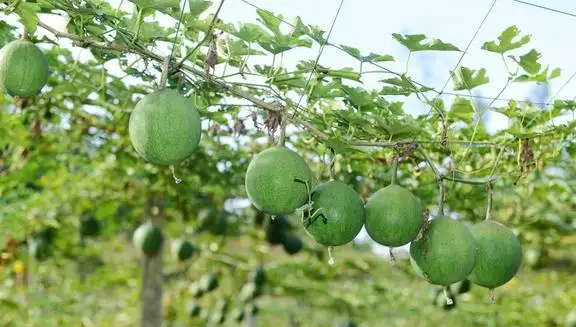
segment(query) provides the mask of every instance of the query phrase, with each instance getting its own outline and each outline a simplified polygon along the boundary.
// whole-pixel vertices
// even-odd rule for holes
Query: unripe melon
[[[508,228],[499,222],[491,220],[486,220],[475,225],[470,228],[476,244],[476,260],[474,268],[469,277],[472,282],[478,285],[488,288],[493,289],[506,283],[515,276],[520,266],[522,257],[522,249],[519,241],[513,232]]]
[[[286,214],[290,214],[305,204],[308,199],[308,190],[304,181],[308,183],[311,189],[312,174],[310,168],[301,156],[297,153],[283,146],[275,146],[264,150],[253,157],[247,169],[245,180],[245,186],[247,194],[253,205],[260,210],[272,215]]]
[[[422,277],[432,284],[446,286],[464,280],[470,273],[474,267],[475,261],[475,254],[476,248],[473,236],[468,227],[461,222],[450,218],[446,216],[440,216],[430,221],[429,225],[418,240],[414,240],[410,245],[410,258],[412,266],[418,275]]]
[[[137,153],[148,162],[159,165],[172,165],[182,161],[188,157],[198,148],[201,137],[201,118],[194,102],[180,94],[176,89],[162,89],[149,94],[142,98],[136,105],[130,116],[129,125],[129,136],[133,146]]]
[[[173,241],[171,247],[171,251],[173,258],[180,262],[186,261],[192,257],[196,253],[198,249],[190,242],[182,239],[178,239]]]
[[[368,199],[366,205],[366,230],[369,236],[376,242],[382,245],[390,247],[398,247],[406,244],[415,239],[423,225],[423,209],[419,198],[414,195],[407,189],[396,184],[392,184],[379,190]]]
[[[321,211],[315,217],[309,217],[306,215],[304,225],[308,233],[315,241],[326,246],[339,246],[350,242],[358,235],[364,224],[366,219],[364,204],[362,200],[353,188],[346,184],[338,181],[330,181],[316,187],[311,196],[313,204],[312,213],[320,209]]]
[[[49,61],[42,51],[36,45],[29,41],[20,39],[6,44],[0,51],[0,87],[13,96],[27,97],[37,95],[48,81],[49,73]]]
[[[136,248],[140,252],[146,255],[151,256],[156,255],[162,248],[164,239],[163,234],[161,229],[150,222],[146,222],[138,227],[135,231],[133,235],[133,243]]]

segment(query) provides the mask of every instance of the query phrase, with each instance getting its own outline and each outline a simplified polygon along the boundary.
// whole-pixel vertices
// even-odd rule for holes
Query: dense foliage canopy
[[[209,14],[212,1],[136,0],[111,4],[103,0],[0,1],[0,48],[23,36],[36,44],[48,59],[50,74],[45,87],[35,96],[20,97],[0,92],[0,326],[79,326],[131,326],[151,315],[137,303],[142,290],[151,289],[160,293],[142,293],[143,308],[158,307],[166,326],[205,325],[205,321],[235,325],[235,318],[262,326],[329,326],[354,320],[359,326],[554,326],[567,323],[576,304],[576,233],[576,101],[552,98],[546,105],[511,99],[502,105],[476,99],[473,92],[490,82],[490,72],[480,67],[459,66],[449,74],[453,93],[423,85],[409,76],[410,55],[404,72],[393,72],[385,66],[404,59],[329,43],[329,33],[298,18],[288,22],[280,15],[257,8],[258,22],[225,22],[217,17],[224,0]],[[405,248],[394,249],[395,265],[374,253],[368,236],[333,249],[335,263],[329,266],[327,248],[314,240],[301,223],[301,211],[275,217],[262,213],[248,202],[244,176],[254,155],[280,142],[301,155],[310,167],[315,185],[334,179],[352,186],[364,201],[394,180],[416,196],[431,219],[442,212],[467,224],[481,222],[489,207],[491,218],[510,228],[522,243],[523,261],[517,276],[494,292],[496,304],[489,303],[488,290],[473,284],[468,292],[454,284],[455,306],[447,305],[439,289],[426,283],[412,268]],[[131,113],[139,101],[165,84],[193,102],[202,120],[202,137],[198,147],[185,160],[167,167],[146,162],[135,150],[128,131]],[[530,48],[530,36],[512,25],[481,46],[486,55],[501,57],[508,77],[505,85],[545,83],[561,75],[561,70],[542,62],[540,51]],[[304,49],[319,50],[330,46],[357,60],[356,67],[324,67],[314,58],[301,60],[294,66],[284,65],[283,58]],[[163,256],[142,260],[143,240],[133,241],[133,232],[150,218],[164,231]],[[465,52],[459,46],[420,34],[392,34],[413,56],[422,51]],[[508,121],[508,128],[489,133],[484,117],[489,111]],[[404,102],[416,98],[428,112],[413,114]],[[64,30],[47,21],[66,21]],[[157,239],[145,244],[154,249]]]

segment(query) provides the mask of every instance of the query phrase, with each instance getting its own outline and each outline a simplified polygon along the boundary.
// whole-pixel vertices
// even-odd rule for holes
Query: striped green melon
[[[364,225],[366,218],[364,203],[356,191],[352,187],[342,182],[333,180],[322,184],[315,188],[311,195],[313,204],[312,212],[321,211],[310,218],[306,211],[303,224],[308,233],[315,241],[326,246],[340,246],[351,242],[359,233]]]
[[[275,146],[262,151],[254,156],[247,169],[245,180],[245,186],[247,194],[253,205],[260,210],[272,215],[290,214],[305,204],[308,199],[308,193],[311,189],[307,189],[305,181],[312,189],[312,174],[310,168],[302,157],[297,153],[283,146]]]
[[[475,264],[475,259],[476,247],[473,235],[468,227],[462,222],[446,216],[438,216],[432,220],[420,238],[411,242],[409,251],[412,266],[417,274],[425,279],[431,284],[446,286],[466,279],[473,269]]]
[[[39,93],[46,84],[49,76],[49,63],[47,58],[39,48],[31,42],[27,40],[16,40],[5,45],[0,51],[0,88],[12,96],[26,97],[33,96]]]
[[[390,247],[397,247],[405,245],[415,239],[419,232],[423,224],[423,208],[419,198],[407,189],[396,184],[392,184],[379,190],[370,197],[366,204],[366,230],[371,239],[382,245]]]
[[[152,222],[148,221],[139,226],[134,232],[132,240],[135,247],[140,253],[150,256],[154,256],[160,252],[163,246],[164,242],[164,236],[162,231],[159,227],[155,226]]]
[[[486,220],[471,227],[471,231],[476,243],[476,263],[469,277],[472,282],[483,287],[491,289],[504,285],[515,276],[521,264],[522,254],[521,244],[515,234],[508,228],[499,222],[492,220]]]
[[[151,163],[159,165],[172,165],[180,162],[187,158],[198,148],[201,137],[201,118],[194,102],[180,94],[177,90],[169,89],[162,89],[147,95],[138,102],[130,116],[129,125],[129,136],[135,150],[142,158]]]

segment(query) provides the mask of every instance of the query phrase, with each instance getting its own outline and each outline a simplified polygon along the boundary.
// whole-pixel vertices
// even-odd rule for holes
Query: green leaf
[[[369,105],[373,105],[373,99],[372,95],[368,92],[361,88],[353,87],[342,85],[342,90],[350,104],[359,109]]]
[[[267,32],[257,25],[250,23],[246,23],[241,25],[240,29],[236,32],[231,33],[235,36],[247,42],[253,42],[257,40],[263,36],[268,36]]]
[[[360,50],[356,48],[343,45],[339,45],[345,52],[359,60],[363,62],[375,62],[394,61],[394,57],[390,55],[380,55],[372,53],[371,53],[367,56],[362,56]]]
[[[325,141],[326,145],[330,148],[334,150],[335,153],[342,154],[350,151],[355,150],[348,145],[348,144],[343,141],[341,136],[334,136],[329,139]]]
[[[520,60],[519,65],[528,73],[532,75],[536,74],[540,71],[541,67],[541,64],[537,62],[541,58],[542,54],[533,49],[531,51],[524,55],[520,56]]]
[[[139,8],[146,9],[146,8],[155,9],[160,11],[161,10],[169,9],[178,10],[180,7],[180,1],[178,0],[133,0],[132,2],[136,4]],[[194,0],[190,1],[194,2]]]
[[[418,135],[422,131],[419,125],[411,116],[407,116],[404,121],[387,119],[386,120],[379,117],[377,119],[378,125],[383,128],[392,139],[400,139]]]
[[[28,33],[32,34],[36,32],[37,26],[39,20],[37,14],[40,10],[40,6],[36,3],[33,3],[21,1],[17,5],[15,10],[20,17],[20,22],[25,26]]]
[[[476,70],[471,69],[461,66],[457,74],[452,73],[452,77],[454,84],[454,90],[458,91],[463,90],[471,90],[476,87],[485,84],[489,83],[489,79],[486,75],[486,70],[483,68]]]
[[[360,73],[356,72],[351,68],[344,68],[337,70],[321,69],[317,69],[319,73],[323,73],[331,77],[340,78],[357,81],[360,81],[361,76]]]
[[[559,68],[554,69],[548,76],[549,67],[546,67],[542,72],[534,75],[521,75],[514,80],[514,82],[545,82],[558,77],[561,75],[561,69]]]
[[[281,15],[276,16],[271,12],[259,9],[256,12],[260,17],[259,21],[261,22],[277,36],[281,36],[282,34],[280,30],[280,23],[282,22],[283,16]]]
[[[460,51],[460,49],[450,43],[446,43],[438,39],[431,39],[426,43],[422,43],[427,37],[423,34],[406,34],[404,35],[396,33],[392,33],[392,37],[407,48],[412,52],[421,51]]]
[[[386,95],[401,95],[408,96],[414,93],[427,92],[433,90],[433,88],[427,87],[422,87],[418,88],[411,79],[403,75],[400,77],[396,77],[383,80],[380,81],[387,84],[393,85],[392,87],[388,86],[383,87],[379,94]]]
[[[462,97],[456,97],[453,101],[450,111],[448,115],[450,119],[451,117],[465,122],[469,124],[473,121],[474,108],[470,100]]]
[[[513,40],[521,34],[517,27],[513,25],[504,30],[498,38],[498,42],[494,41],[488,41],[483,44],[482,49],[488,51],[503,54],[511,50],[517,49],[530,42],[531,38],[531,35],[526,35],[522,37],[517,41]]]
[[[189,0],[189,5],[190,15],[197,17],[199,16],[208,9],[212,5],[212,1],[198,0]]]

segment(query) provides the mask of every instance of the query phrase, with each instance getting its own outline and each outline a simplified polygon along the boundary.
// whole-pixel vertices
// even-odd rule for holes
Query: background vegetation
[[[471,90],[490,82],[490,73],[480,67],[457,67],[448,81],[456,94],[446,101],[445,93],[410,79],[408,59],[328,43],[329,33],[298,19],[285,23],[282,16],[258,8],[256,22],[226,22],[207,12],[212,1],[132,0],[130,12],[102,0],[3,1],[0,25],[0,47],[22,35],[24,26],[31,36],[43,27],[50,36],[34,39],[50,59],[51,77],[40,95],[22,100],[0,93],[0,246],[3,250],[0,265],[0,326],[133,326],[140,321],[140,294],[147,267],[131,244],[132,232],[151,212],[161,218],[167,241],[161,262],[163,286],[160,308],[165,326],[202,326],[222,320],[229,326],[241,324],[233,320],[239,309],[247,311],[243,324],[251,326],[330,326],[355,321],[361,326],[575,326],[576,288],[575,270],[576,228],[575,101],[552,98],[546,105],[512,100],[503,107],[474,99]],[[488,182],[494,189],[493,217],[513,229],[523,243],[524,262],[516,278],[496,291],[496,305],[489,303],[487,290],[473,285],[469,292],[458,295],[455,308],[447,308],[436,290],[414,274],[401,248],[395,264],[375,254],[366,238],[335,250],[336,265],[327,265],[326,251],[305,234],[295,214],[282,226],[255,211],[246,200],[243,177],[252,155],[274,143],[279,134],[281,116],[287,123],[287,145],[305,156],[319,182],[328,179],[328,161],[335,159],[336,178],[351,183],[364,199],[389,182],[394,148],[406,155],[400,166],[399,181],[421,198],[433,217],[438,208],[438,181],[445,187],[445,207],[454,218],[473,223],[485,218]],[[177,184],[170,169],[149,165],[136,155],[128,139],[127,122],[136,101],[155,88],[166,52],[172,52],[168,87],[178,89],[195,101],[205,122],[201,148],[173,171],[183,181]],[[487,56],[500,56],[510,77],[503,89],[515,83],[545,83],[561,75],[561,69],[540,61],[540,51],[530,48],[530,36],[512,25],[482,47]],[[304,58],[294,67],[283,66],[283,58],[302,48],[318,48],[320,56],[323,47],[336,47],[359,61],[357,67],[322,67],[315,58]],[[423,51],[465,52],[459,46],[422,35],[391,35],[412,53]],[[199,248],[190,261],[178,262],[170,254],[170,241],[185,238]],[[509,128],[488,134],[483,117],[488,112],[496,112],[509,121]],[[403,104],[407,97],[415,97],[428,107],[429,112],[414,116]],[[218,281],[216,289],[198,298],[196,285],[211,275]],[[255,300],[249,287],[255,287],[254,271],[261,267],[267,276]],[[66,30],[58,30],[44,22],[47,16],[68,18]],[[407,60],[405,73],[387,70],[386,62]],[[89,51],[90,59],[79,60],[64,43]],[[379,89],[366,88],[361,82],[378,75]],[[292,236],[281,245],[273,234],[279,229]],[[191,301],[202,309],[197,317],[191,317]],[[98,224],[86,233],[87,220]]]

